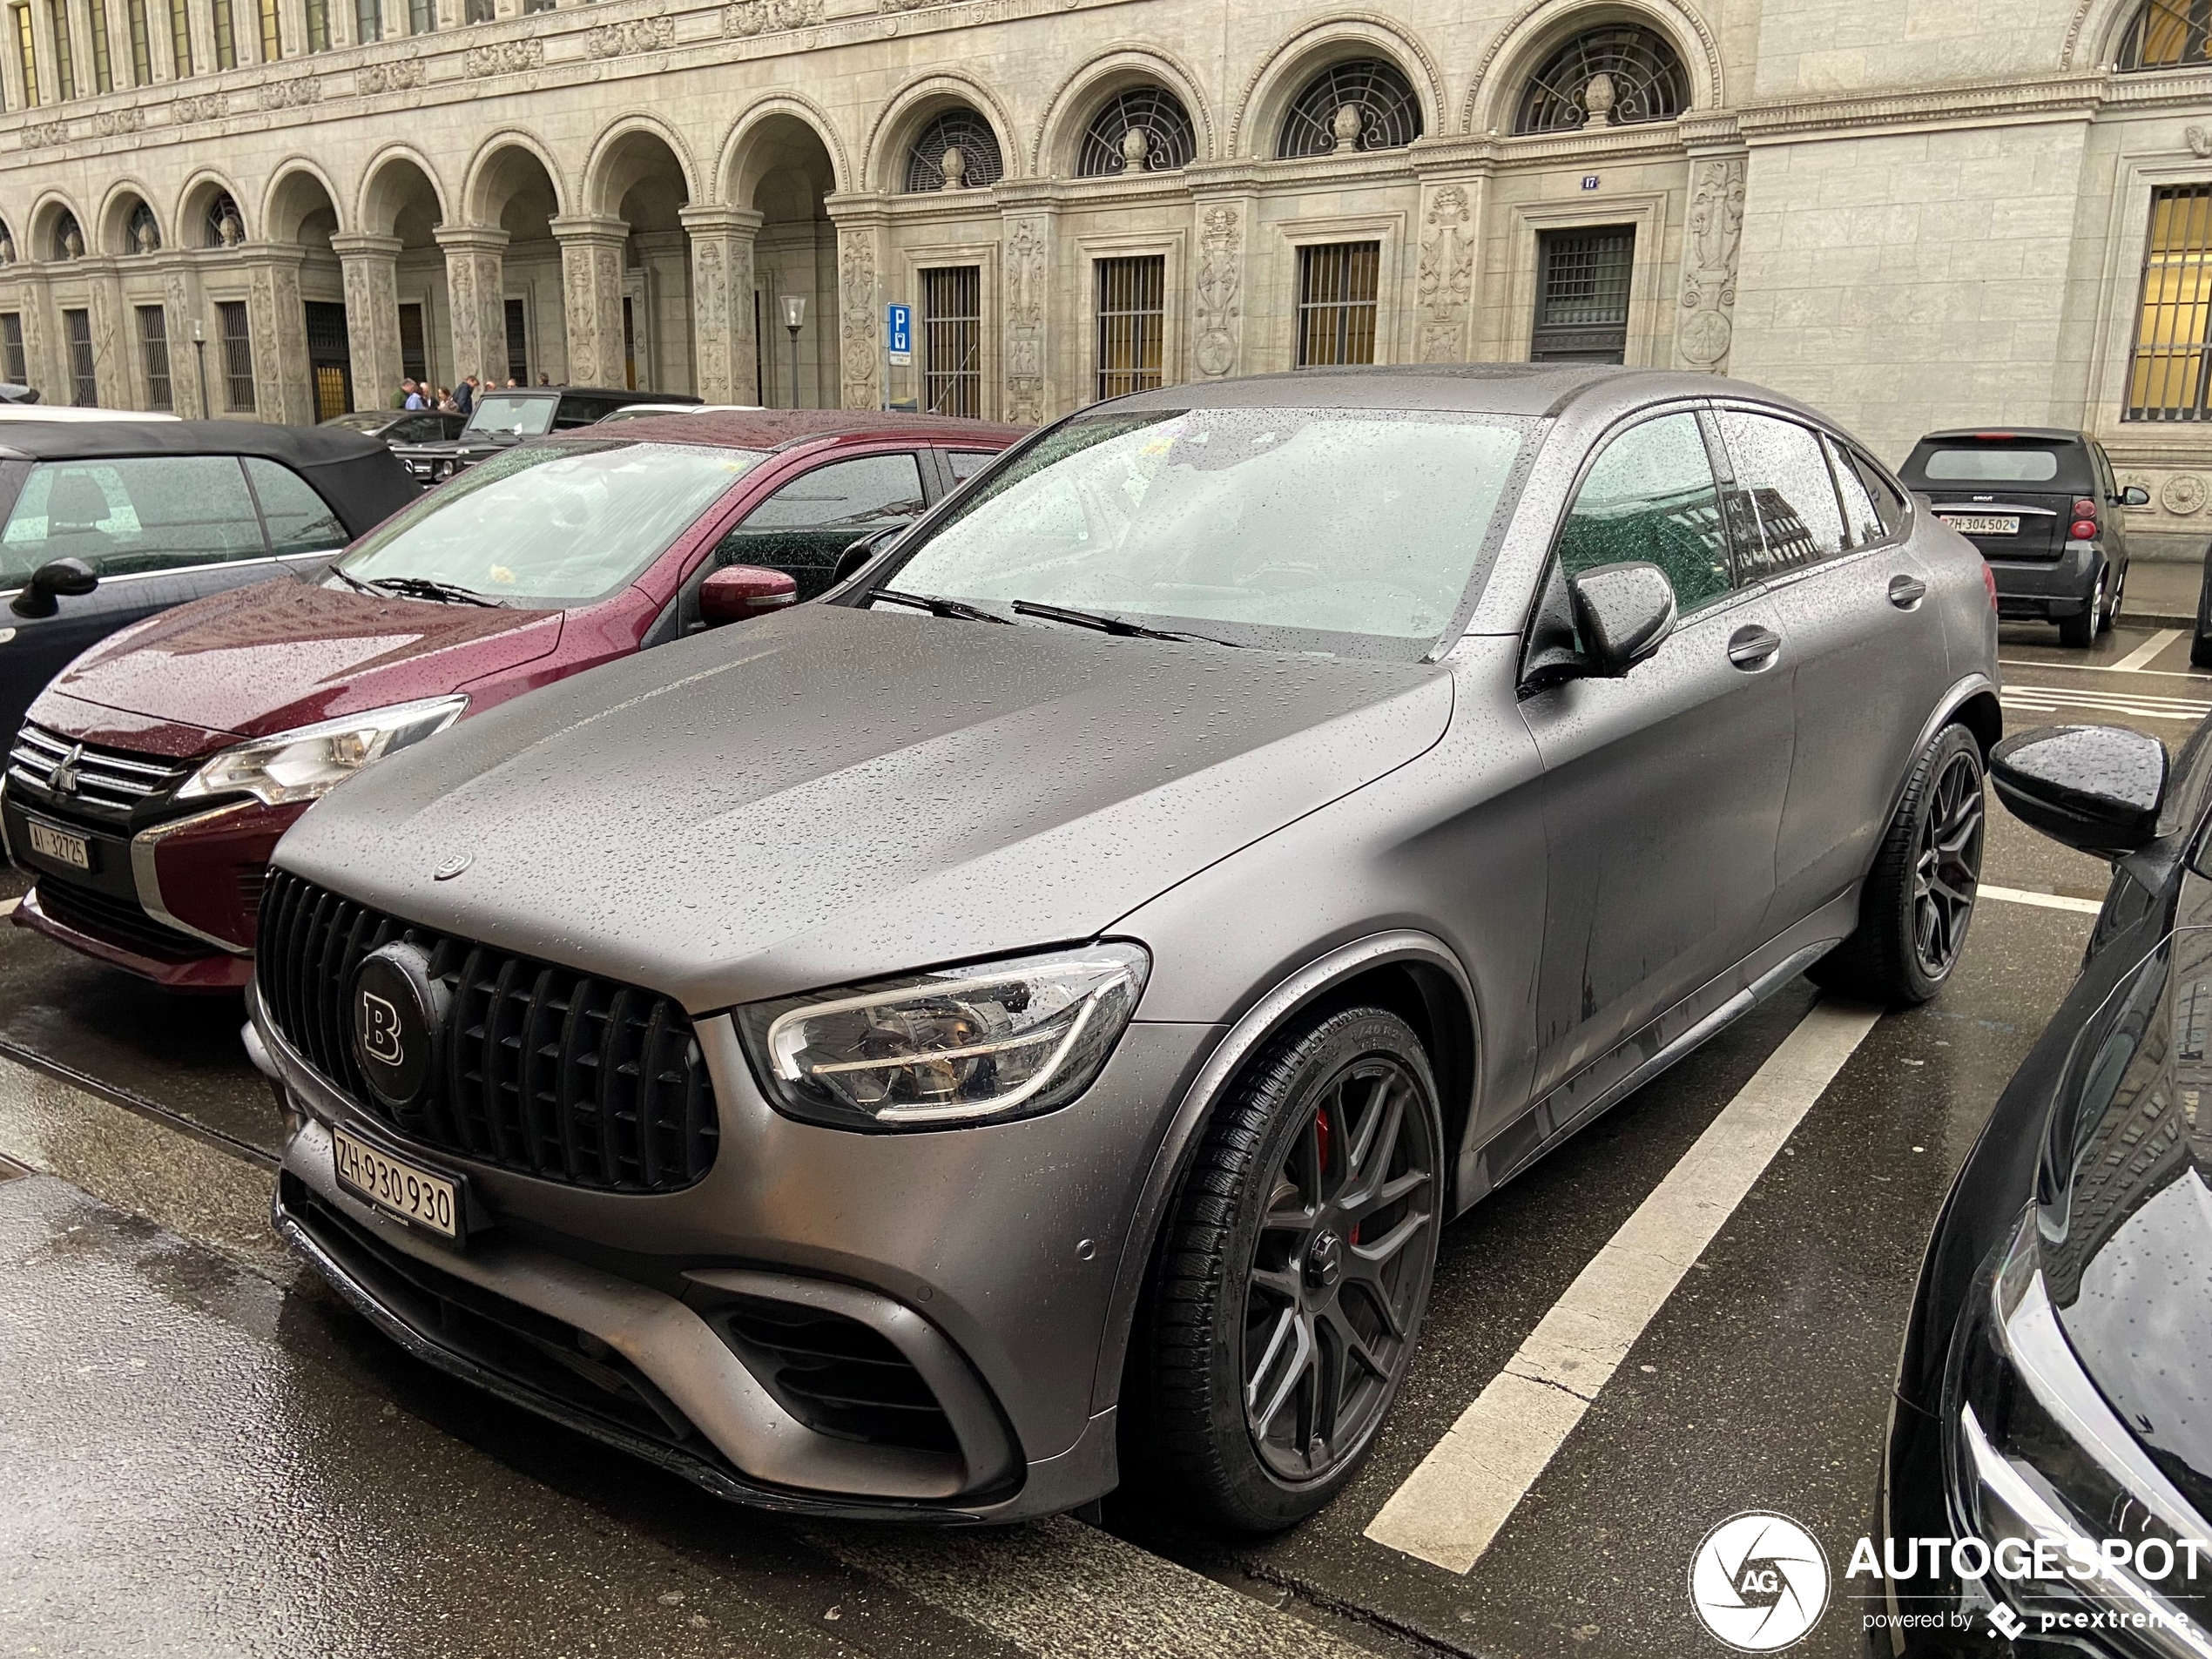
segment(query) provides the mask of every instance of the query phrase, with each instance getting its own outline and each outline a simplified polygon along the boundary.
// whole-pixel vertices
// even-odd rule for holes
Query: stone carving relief
[[[1463,325],[1472,288],[1475,247],[1468,194],[1463,187],[1453,184],[1436,191],[1426,215],[1417,273],[1417,296],[1421,313],[1420,361],[1434,362],[1460,361],[1463,354]]]
[[[318,78],[308,76],[265,83],[259,90],[258,100],[260,108],[268,111],[309,105],[320,102],[323,86]]]
[[[1203,217],[1197,281],[1197,362],[1201,374],[1216,379],[1230,373],[1237,363],[1241,274],[1241,232],[1237,210],[1223,205],[1209,208]]]
[[[725,37],[747,37],[812,26],[820,22],[824,15],[824,0],[742,0],[724,9],[720,30]]]
[[[1681,304],[1683,314],[1677,327],[1677,351],[1684,361],[1694,367],[1718,372],[1724,365],[1732,342],[1732,318],[1743,211],[1747,160],[1742,157],[1704,158],[1694,163],[1684,247]]]
[[[844,406],[848,408],[868,409],[877,408],[881,401],[877,391],[879,370],[875,263],[872,233],[862,231],[845,235],[840,260],[840,351]]]
[[[92,129],[95,136],[106,137],[132,134],[144,129],[144,110],[137,105],[127,108],[99,111],[93,116]]]
[[[593,58],[605,58],[666,49],[674,44],[674,23],[672,17],[664,17],[635,19],[595,27],[587,33],[587,51]]]
[[[1040,221],[1023,219],[1014,223],[1004,250],[1006,419],[1015,423],[1035,424],[1043,420],[1047,233]]]
[[[471,79],[498,74],[519,72],[541,67],[544,61],[544,46],[542,38],[534,37],[525,39],[469,47],[464,56],[464,73]]]
[[[946,3],[948,0],[876,0],[876,9],[879,12],[887,13],[906,12],[922,9],[935,4]]]
[[[718,361],[725,342],[728,320],[728,289],[720,241],[703,238],[695,244],[693,294],[698,314],[695,330],[703,361]],[[722,387],[708,401],[726,401],[726,387]]]
[[[2185,130],[2184,140],[2192,153],[2201,158],[2212,158],[2212,131],[2202,125],[2191,125]]]
[[[226,95],[219,91],[203,94],[179,96],[171,101],[172,124],[178,125],[223,118],[228,112]]]
[[[249,295],[253,370],[256,388],[256,409],[266,416],[275,415],[280,408],[281,390],[276,367],[280,360],[276,347],[276,308],[272,271],[265,266],[253,271]]]
[[[2207,499],[2207,487],[2203,478],[2191,474],[2177,474],[2168,478],[2158,492],[2159,505],[2168,513],[2178,516],[2193,516],[2203,509]]]
[[[69,123],[65,118],[27,125],[21,130],[20,143],[23,149],[30,150],[55,145],[66,142],[69,136]]]
[[[356,72],[355,86],[357,93],[368,95],[421,87],[425,83],[425,65],[420,58],[410,56],[361,66]]]

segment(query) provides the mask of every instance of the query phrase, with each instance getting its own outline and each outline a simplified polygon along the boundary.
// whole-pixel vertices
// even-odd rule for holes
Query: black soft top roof
[[[2086,436],[2080,430],[2010,426],[1996,423],[1987,427],[1940,430],[1929,433],[1919,441],[1920,444],[2022,442],[2053,444],[2064,443],[2080,444]]]
[[[421,496],[420,486],[380,437],[340,428],[287,426],[243,421],[54,421],[10,420],[0,424],[0,458],[44,461],[200,455],[259,456],[285,464],[305,478],[336,512],[350,539]]]

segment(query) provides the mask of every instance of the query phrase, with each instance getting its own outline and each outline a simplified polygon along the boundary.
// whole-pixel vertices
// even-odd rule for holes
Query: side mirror
[[[1593,568],[1570,577],[1568,585],[1575,627],[1588,676],[1618,678],[1656,653],[1673,629],[1677,616],[1676,595],[1664,571],[1649,562],[1630,562]]]
[[[854,540],[843,550],[833,570],[833,586],[840,583],[863,569],[881,551],[891,539],[905,529],[909,522],[902,520]]]
[[[698,596],[701,617],[711,625],[744,620],[797,603],[797,582],[790,574],[757,566],[733,564],[711,572],[702,583]]]
[[[2157,738],[2126,728],[2101,725],[2052,725],[2034,729],[2000,742],[1991,753],[1989,776],[2000,801],[2020,820],[2067,846],[2101,855],[2115,856],[2137,850],[2154,839],[2168,773],[2166,747]]]
[[[2120,505],[2129,508],[2137,508],[2150,505],[2151,498],[2148,490],[2141,485],[2130,485],[2124,488],[2120,499]]]
[[[56,614],[57,597],[80,597],[92,592],[98,583],[98,577],[86,563],[72,556],[52,559],[37,568],[11,602],[10,609],[17,615],[29,618],[44,618]]]

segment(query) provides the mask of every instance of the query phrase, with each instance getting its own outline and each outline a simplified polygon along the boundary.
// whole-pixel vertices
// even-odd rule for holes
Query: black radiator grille
[[[659,1193],[689,1186],[705,1177],[715,1157],[718,1132],[710,1077],[687,1015],[671,999],[440,934],[381,914],[281,871],[271,871],[262,900],[257,969],[259,992],[268,1019],[311,1065],[364,1109],[409,1138],[510,1170],[584,1188]],[[368,1091],[352,1050],[347,996],[355,967],[371,950],[402,939],[428,952],[428,972],[450,992],[440,1071],[415,1105],[395,1111]]]

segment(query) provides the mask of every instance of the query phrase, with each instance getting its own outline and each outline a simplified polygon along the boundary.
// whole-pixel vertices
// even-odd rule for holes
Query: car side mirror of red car
[[[797,581],[789,574],[759,566],[732,564],[711,572],[702,583],[698,597],[701,618],[710,625],[749,619],[797,602]]]

